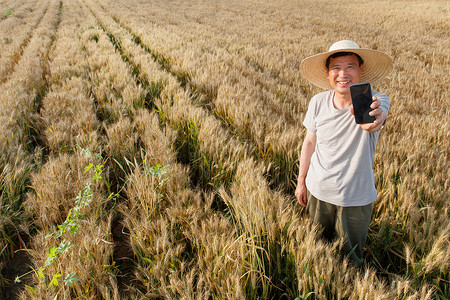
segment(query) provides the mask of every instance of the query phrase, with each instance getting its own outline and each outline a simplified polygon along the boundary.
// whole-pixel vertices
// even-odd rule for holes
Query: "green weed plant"
[[[8,7],[8,9],[7,7],[4,13],[3,16],[5,18],[11,15],[12,15],[13,11],[12,9]]]
[[[84,170],[84,174],[93,169],[94,173],[90,180],[79,193],[75,199],[75,206],[69,210],[66,220],[58,226],[58,231],[55,233],[47,235],[46,238],[62,239],[58,247],[52,246],[48,250],[47,258],[43,266],[15,278],[15,283],[20,283],[22,277],[23,277],[31,272],[36,272],[39,278],[45,278],[45,272],[47,267],[51,265],[56,261],[61,259],[65,253],[66,253],[74,246],[62,236],[67,233],[76,234],[79,229],[78,225],[85,215],[83,209],[88,206],[92,202],[94,194],[91,189],[92,183],[98,183],[102,178],[103,169],[104,165],[100,163],[96,164],[90,163]],[[72,288],[75,282],[80,281],[80,279],[76,277],[76,272],[66,275],[63,280],[64,284]],[[47,287],[58,286],[63,275],[59,272],[54,274],[47,274],[51,279]],[[92,157],[93,155],[89,149],[80,149],[87,157]],[[28,292],[35,293],[35,289],[33,287],[26,285],[26,289]],[[94,154],[94,157],[101,158],[100,154]]]

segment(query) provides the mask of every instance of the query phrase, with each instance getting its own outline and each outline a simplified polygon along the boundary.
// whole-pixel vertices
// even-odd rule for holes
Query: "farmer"
[[[354,41],[345,40],[334,43],[329,51],[308,57],[301,62],[300,69],[302,75],[314,85],[327,90],[316,95],[311,100],[303,124],[307,129],[301,152],[298,180],[295,195],[299,203],[306,208],[312,219],[323,227],[323,236],[330,241],[336,236],[346,239],[342,250],[360,267],[363,263],[363,249],[365,245],[374,202],[377,197],[374,180],[373,168],[375,148],[379,134],[385,123],[390,105],[388,97],[384,94],[372,91],[373,99],[371,115],[377,117],[373,123],[363,124],[356,124],[353,113],[350,85],[364,82],[374,83],[385,76],[392,66],[392,60],[384,53],[374,50],[360,48]]]

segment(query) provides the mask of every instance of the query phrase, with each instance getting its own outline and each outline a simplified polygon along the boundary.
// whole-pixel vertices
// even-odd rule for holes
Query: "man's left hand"
[[[380,108],[381,104],[381,101],[378,101],[376,96],[372,96],[373,102],[371,105],[372,111],[368,114],[376,118],[374,122],[365,124],[360,124],[361,128],[370,133],[374,133],[380,130],[383,126],[386,120],[387,116],[385,112]],[[354,116],[354,112],[353,107],[351,108],[350,109],[350,113]]]

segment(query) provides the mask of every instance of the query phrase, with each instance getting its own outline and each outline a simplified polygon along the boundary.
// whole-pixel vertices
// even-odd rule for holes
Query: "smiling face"
[[[350,95],[350,85],[360,83],[363,65],[360,64],[356,55],[347,55],[334,58],[332,57],[330,58],[328,70],[328,77],[330,84],[336,92],[342,95]]]

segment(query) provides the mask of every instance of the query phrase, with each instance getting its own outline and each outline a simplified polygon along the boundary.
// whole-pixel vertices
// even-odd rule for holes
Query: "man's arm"
[[[301,152],[300,161],[298,180],[295,195],[298,201],[302,206],[306,206],[307,202],[307,191],[306,187],[305,180],[309,167],[312,155],[314,153],[316,144],[316,133],[308,130],[307,131],[303,144]]]

